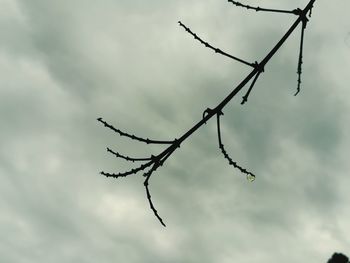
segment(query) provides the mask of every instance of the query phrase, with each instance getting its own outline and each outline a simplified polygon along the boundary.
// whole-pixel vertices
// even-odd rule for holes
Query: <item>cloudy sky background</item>
[[[102,177],[100,171],[118,172],[130,168],[130,164],[116,159],[105,151],[107,146],[129,155],[142,156],[160,152],[163,147],[141,144],[116,135],[96,122],[96,118],[101,117],[123,130],[154,139],[171,139],[178,137],[200,119],[204,109],[216,106],[251,69],[214,53],[197,43],[176,24],[179,19],[213,45],[249,61],[261,60],[296,18],[292,16],[251,12],[218,0],[137,1],[115,0],[90,1],[0,0],[0,117],[1,121],[0,176],[0,261],[10,263],[65,262],[190,263],[229,262],[248,263],[286,262],[325,262],[335,250],[350,254],[350,194],[349,190],[350,116],[350,38],[349,1],[317,1],[305,37],[302,92],[295,98],[298,48],[300,31],[296,31],[268,65],[255,87],[247,104],[241,107],[241,94],[226,107],[222,122],[223,138],[227,149],[234,159],[257,174],[256,182],[250,183],[241,174],[228,165],[218,149],[215,121],[211,121],[192,136],[150,179],[153,201],[168,227],[162,228],[149,208],[141,175],[115,180]],[[307,1],[269,0],[264,2],[267,7],[290,9],[306,6]],[[250,0],[247,4],[263,5],[261,1]]]

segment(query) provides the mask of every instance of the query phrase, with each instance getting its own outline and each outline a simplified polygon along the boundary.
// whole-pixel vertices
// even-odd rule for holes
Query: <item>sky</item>
[[[224,145],[234,160],[256,174],[256,180],[251,183],[239,171],[228,165],[218,147],[215,120],[211,120],[188,139],[150,179],[150,189],[155,206],[166,223],[166,229],[159,223],[149,208],[141,174],[115,179],[103,177],[99,171],[120,172],[132,168],[133,164],[118,159],[106,152],[106,147],[130,156],[148,156],[162,151],[164,146],[146,145],[115,134],[96,121],[100,117],[122,130],[141,136],[164,140],[176,139],[201,119],[204,109],[214,107],[250,72],[250,68],[213,52],[197,42],[176,24],[180,20],[209,43],[245,60],[253,62],[261,60],[296,19],[293,15],[260,13],[237,7],[225,1],[210,0],[144,1],[109,0],[93,1],[0,0],[0,142],[0,261],[8,263],[66,262],[83,263],[93,262],[162,263],[210,263],[325,262],[336,251],[350,255],[350,194],[349,190],[350,152],[350,21],[348,17],[350,2],[317,0],[305,32],[304,57],[301,92],[296,97],[298,51],[300,30],[296,30],[265,68],[245,105],[240,105],[244,90],[226,106],[221,122]],[[305,0],[271,0],[267,1],[247,0],[246,4],[291,10],[308,4]]]

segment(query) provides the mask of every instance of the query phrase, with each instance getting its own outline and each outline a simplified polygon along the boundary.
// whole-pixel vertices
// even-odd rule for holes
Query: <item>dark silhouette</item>
[[[101,118],[96,119],[105,126],[121,136],[126,137],[130,139],[148,144],[162,144],[166,147],[161,153],[143,158],[136,158],[123,155],[107,147],[107,151],[117,157],[132,162],[143,162],[139,166],[128,171],[120,173],[116,173],[100,172],[103,176],[116,178],[123,177],[143,171],[143,175],[145,178],[144,184],[150,207],[154,214],[163,226],[166,226],[153,204],[148,186],[151,175],[163,164],[182,143],[209,120],[215,115],[217,118],[217,127],[219,147],[225,159],[227,159],[230,165],[237,169],[246,176],[249,181],[254,181],[255,175],[239,165],[229,156],[224,147],[221,136],[220,127],[220,119],[223,114],[223,109],[237,94],[240,91],[252,80],[250,85],[242,100],[241,104],[246,103],[251,92],[260,74],[264,72],[265,66],[289,37],[296,28],[301,24],[301,37],[299,49],[298,70],[297,68],[298,80],[297,90],[295,95],[299,93],[301,82],[304,32],[308,21],[307,14],[311,15],[311,11],[316,0],[310,0],[304,9],[284,10],[262,8],[245,5],[235,1],[227,0],[234,5],[257,11],[279,13],[298,16],[296,20],[282,37],[266,56],[259,62],[248,62],[235,56],[229,54],[203,40],[188,27],[179,20],[179,25],[183,28],[198,41],[206,47],[222,55],[232,59],[252,68],[252,71],[213,109],[208,108],[204,111],[202,119],[197,122],[194,126],[178,138],[171,140],[152,140],[140,137],[121,131],[105,121]]]
[[[341,253],[334,253],[331,258],[326,262],[329,263],[349,263],[349,261],[348,257]]]

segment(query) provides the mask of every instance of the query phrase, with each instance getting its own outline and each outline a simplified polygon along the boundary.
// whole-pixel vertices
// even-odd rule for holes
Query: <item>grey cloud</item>
[[[4,32],[0,47],[0,67],[2,71],[0,105],[2,148],[0,152],[1,175],[0,230],[4,238],[0,242],[1,260],[5,262],[201,262],[303,262],[325,262],[336,249],[345,250],[349,245],[347,215],[346,208],[349,197],[346,187],[348,124],[349,101],[344,88],[347,82],[345,47],[330,51],[329,46],[341,47],[339,40],[348,32],[346,6],[337,12],[331,3],[317,3],[306,34],[302,92],[295,98],[298,32],[273,59],[256,85],[247,105],[241,106],[239,97],[226,107],[222,122],[223,136],[227,149],[238,162],[259,175],[254,183],[250,183],[221,156],[218,148],[215,122],[209,122],[181,147],[167,163],[152,176],[150,187],[155,204],[168,225],[165,230],[160,226],[149,209],[141,175],[112,181],[98,175],[99,170],[118,171],[130,168],[129,164],[116,159],[104,152],[106,146],[131,155],[157,153],[161,148],[131,142],[100,126],[94,119],[102,117],[122,129],[152,138],[177,137],[199,119],[205,108],[215,106],[236,84],[249,69],[218,56],[197,43],[175,24],[180,19],[212,44],[249,60],[260,59],[280,36],[293,18],[252,13],[218,1],[151,1],[147,3],[125,1],[75,2],[9,1],[7,16],[0,21]],[[295,1],[273,1],[270,6],[295,8]],[[340,19],[324,20],[328,12]]]

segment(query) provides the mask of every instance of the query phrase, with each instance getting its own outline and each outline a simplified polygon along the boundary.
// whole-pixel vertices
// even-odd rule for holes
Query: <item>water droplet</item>
[[[246,177],[249,182],[253,182],[256,178],[255,175],[249,174],[248,173]]]

